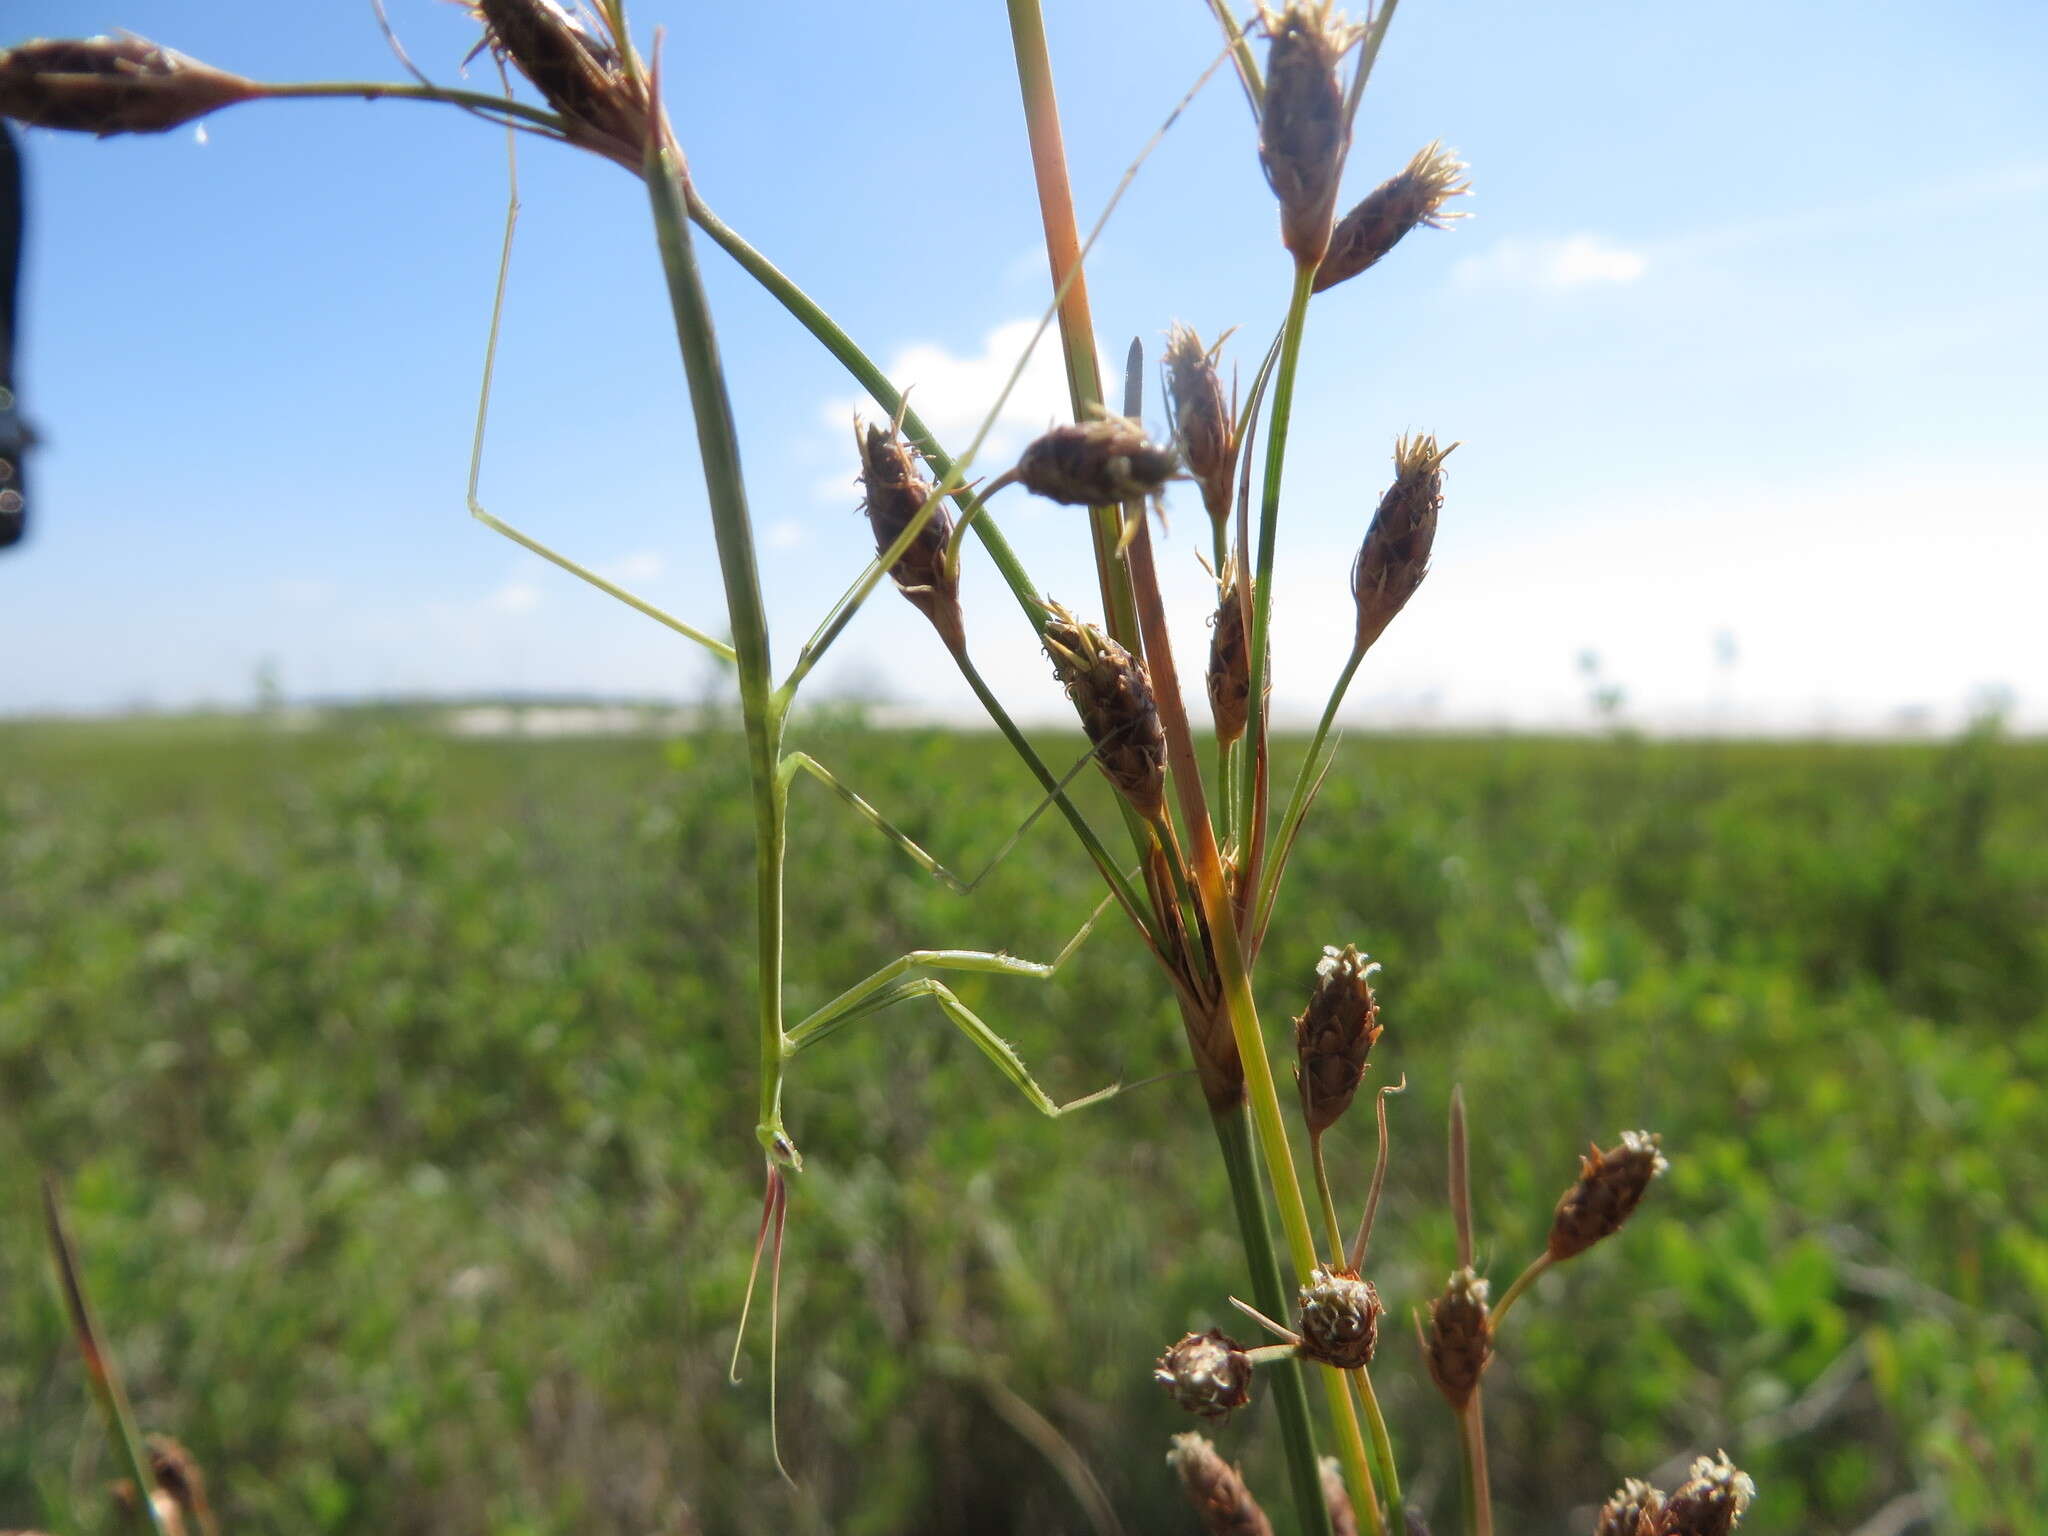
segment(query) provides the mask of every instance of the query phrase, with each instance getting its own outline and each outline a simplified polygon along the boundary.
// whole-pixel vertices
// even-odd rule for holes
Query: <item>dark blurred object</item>
[[[13,386],[18,293],[25,209],[21,160],[11,127],[0,122],[0,550],[19,542],[25,532],[27,513],[24,460],[33,437],[19,410]]]

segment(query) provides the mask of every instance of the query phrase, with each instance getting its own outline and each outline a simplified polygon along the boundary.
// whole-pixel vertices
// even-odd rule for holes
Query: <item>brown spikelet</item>
[[[1261,4],[1261,22],[1270,40],[1259,148],[1262,167],[1281,207],[1282,242],[1301,266],[1321,260],[1331,240],[1335,201],[1349,140],[1343,87],[1338,78],[1338,63],[1360,33],[1333,11],[1329,0],[1291,0],[1279,14]]]
[[[1299,1090],[1310,1135],[1320,1135],[1347,1111],[1361,1082],[1372,1047],[1383,1032],[1369,978],[1378,967],[1353,946],[1327,946],[1317,968],[1318,981],[1304,1012],[1294,1021]]]
[[[161,1494],[169,1498],[183,1517],[187,1529],[210,1536],[218,1529],[208,1498],[205,1476],[197,1460],[182,1443],[167,1434],[151,1433],[146,1439],[152,1475]]]
[[[1558,1202],[1546,1250],[1553,1262],[1571,1258],[1620,1229],[1638,1205],[1652,1180],[1667,1169],[1668,1163],[1659,1149],[1660,1137],[1647,1131],[1624,1131],[1617,1147],[1604,1151],[1596,1145],[1582,1158],[1580,1175]]]
[[[0,52],[0,115],[34,126],[107,135],[166,131],[224,107],[261,96],[262,88],[253,81],[219,70],[138,37],[99,37],[75,40],[36,39]]]
[[[1155,1366],[1154,1379],[1180,1407],[1206,1418],[1219,1419],[1250,1403],[1253,1366],[1243,1347],[1216,1328],[1202,1333],[1188,1333],[1163,1353]]]
[[[1592,1536],[1655,1536],[1665,1508],[1665,1494],[1641,1480],[1630,1479],[1601,1507]]]
[[[1404,170],[1375,189],[1349,211],[1335,228],[1328,252],[1313,281],[1313,291],[1320,292],[1358,275],[1379,261],[1417,226],[1440,228],[1466,214],[1442,211],[1447,198],[1470,193],[1470,183],[1459,179],[1468,167],[1435,141],[1416,154]]]
[[[1493,1332],[1488,1303],[1488,1283],[1467,1266],[1452,1273],[1444,1292],[1431,1303],[1424,1353],[1429,1375],[1454,1410],[1462,1410],[1471,1398],[1493,1355]]]
[[[1756,1495],[1754,1482],[1730,1463],[1724,1451],[1713,1457],[1701,1456],[1693,1463],[1687,1480],[1668,1496],[1651,1536],[1731,1536]]]
[[[1164,813],[1165,739],[1145,666],[1101,630],[1082,621],[1056,603],[1047,603],[1049,619],[1042,638],[1057,674],[1078,711],[1100,767],[1142,817],[1154,822]]]
[[[1174,453],[1149,441],[1140,423],[1121,416],[1102,416],[1090,421],[1054,427],[1027,446],[1011,474],[1031,492],[1063,504],[1085,506],[1107,506],[1150,498],[1175,474],[1178,462]]]
[[[920,472],[910,450],[897,433],[855,418],[855,436],[865,496],[863,506],[875,538],[877,557],[884,555],[926,506],[933,488]],[[945,556],[954,525],[943,504],[936,509],[889,572],[904,595],[929,618],[950,650],[957,654],[964,650],[964,628],[956,575],[948,574]]]
[[[1171,329],[1164,357],[1168,401],[1181,457],[1202,491],[1205,509],[1212,520],[1221,523],[1231,512],[1238,451],[1235,422],[1225,397],[1215,361],[1217,348],[1205,349],[1194,330],[1177,324]]]
[[[485,27],[485,44],[516,67],[556,112],[569,122],[572,138],[633,170],[639,168],[651,128],[651,106],[645,85],[626,68],[617,47],[587,19],[554,0],[472,0],[470,11]]]
[[[1359,1536],[1359,1530],[1339,1461],[1333,1456],[1324,1456],[1318,1464],[1323,1498],[1331,1529],[1331,1536]]]
[[[1208,1536],[1272,1536],[1271,1525],[1252,1496],[1239,1470],[1225,1462],[1207,1438],[1193,1431],[1175,1435],[1167,1458]]]
[[[1367,1366],[1374,1356],[1382,1307],[1375,1286],[1349,1270],[1318,1266],[1300,1289],[1300,1305],[1296,1327],[1302,1356],[1343,1370]]]
[[[1357,619],[1355,645],[1361,653],[1370,647],[1408,603],[1426,576],[1442,503],[1442,462],[1459,444],[1439,449],[1434,435],[1403,435],[1395,448],[1396,479],[1380,500],[1351,573]]]
[[[1249,647],[1239,583],[1234,566],[1226,570],[1218,605],[1212,620],[1212,634],[1206,684],[1218,739],[1226,747],[1240,738],[1247,727],[1250,686]]]

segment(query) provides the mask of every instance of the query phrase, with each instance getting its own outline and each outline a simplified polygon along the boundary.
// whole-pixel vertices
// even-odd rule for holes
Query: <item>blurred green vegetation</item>
[[[798,1061],[787,1107],[809,1169],[795,1185],[782,1298],[781,1437],[794,1491],[769,1459],[766,1330],[751,1333],[744,1384],[724,1380],[760,1204],[748,1004],[749,818],[736,742],[711,728],[684,740],[468,741],[374,721],[304,732],[189,722],[0,726],[0,1521],[81,1534],[113,1528],[102,1484],[115,1473],[52,1296],[35,1219],[35,1169],[62,1171],[89,1279],[145,1426],[180,1435],[209,1468],[229,1532],[1082,1531],[1080,1508],[1016,1420],[1022,1398],[1081,1452],[1133,1531],[1190,1531],[1161,1459],[1182,1419],[1147,1379],[1152,1355],[1181,1330],[1223,1321],[1244,1281],[1213,1141],[1191,1080],[1174,1076],[1057,1124],[1038,1118],[929,1007],[882,1014]],[[1452,1265],[1443,1193],[1444,1110],[1454,1080],[1470,1101],[1482,1264],[1502,1286],[1535,1251],[1584,1143],[1639,1125],[1662,1130],[1674,1167],[1625,1234],[1547,1278],[1512,1323],[1487,1396],[1504,1530],[1575,1530],[1616,1482],[1724,1445],[1763,1489],[1747,1531],[1848,1531],[1915,1492],[1940,1532],[2037,1531],[2048,1456],[2048,748],[1980,733],[1930,746],[1352,738],[1305,837],[1263,968],[1261,1004],[1277,1041],[1325,942],[1355,941],[1386,963],[1378,1079],[1411,1084],[1392,1105],[1396,1158],[1371,1270],[1391,1308],[1377,1375],[1412,1491],[1443,1533],[1460,1528],[1453,1425],[1419,1369],[1405,1319]],[[1087,866],[1048,822],[968,900],[924,878],[815,786],[797,788],[790,967],[795,1015],[908,948],[945,943],[1051,956],[1096,901]],[[1055,982],[952,977],[1060,1097],[1181,1068],[1178,1023],[1149,964],[1110,919]],[[986,739],[818,721],[798,738],[957,868],[978,868],[1031,806],[1029,787]],[[1217,1434],[1278,1506],[1278,1448],[1260,1404]],[[1359,1199],[1370,1169],[1368,1115],[1332,1134],[1339,1188]]]

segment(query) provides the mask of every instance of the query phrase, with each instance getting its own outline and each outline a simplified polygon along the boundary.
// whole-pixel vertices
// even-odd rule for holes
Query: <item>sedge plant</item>
[[[1296,1528],[1407,1533],[1421,1518],[1404,1500],[1399,1449],[1373,1384],[1385,1306],[1366,1269],[1390,1144],[1385,1085],[1374,1094],[1380,1158],[1353,1236],[1323,1153],[1324,1136],[1353,1106],[1383,1027],[1371,960],[1354,945],[1330,945],[1291,1031],[1295,1093],[1284,1096],[1253,983],[1289,858],[1333,754],[1331,732],[1352,680],[1427,576],[1453,443],[1405,434],[1351,572],[1356,627],[1298,771],[1276,807],[1270,691],[1275,572],[1297,379],[1316,304],[1384,259],[1411,231],[1449,222],[1465,168],[1436,143],[1339,216],[1353,121],[1395,15],[1394,0],[1356,24],[1318,0],[1243,16],[1212,0],[1221,49],[1252,111],[1246,165],[1256,158],[1278,204],[1285,319],[1240,399],[1222,388],[1221,348],[1176,322],[1161,360],[1169,434],[1147,432],[1144,348],[1133,342],[1114,410],[1105,389],[1052,69],[1039,0],[1005,0],[1053,297],[1040,333],[1056,325],[1073,414],[984,481],[973,479],[1000,397],[971,441],[948,451],[880,367],[801,286],[708,206],[662,105],[659,50],[637,47],[621,0],[575,11],[553,0],[473,0],[482,42],[540,101],[411,83],[262,84],[135,38],[25,43],[0,54],[0,113],[37,125],[109,133],[159,131],[247,101],[344,96],[432,101],[611,160],[643,185],[686,381],[731,638],[670,614],[487,511],[476,496],[505,268],[501,262],[467,503],[476,520],[690,640],[730,667],[738,691],[752,808],[756,1134],[764,1181],[754,1267],[769,1288],[770,1388],[782,1240],[803,1158],[784,1101],[798,1059],[849,1027],[900,1004],[933,1005],[1037,1111],[1053,1119],[1114,1098],[1117,1084],[1063,1102],[1043,1088],[1012,1046],[942,979],[962,972],[1050,980],[1110,911],[1155,963],[1183,1022],[1193,1076],[1228,1175],[1250,1296],[1234,1302],[1270,1339],[1248,1348],[1217,1326],[1167,1347],[1153,1370],[1172,1399],[1213,1422],[1227,1418],[1260,1390],[1275,1401]],[[814,780],[936,879],[973,890],[830,768],[790,742],[801,689],[864,604],[885,584],[911,603],[1103,881],[1102,902],[1049,963],[934,944],[891,959],[802,1019],[787,1016],[784,870],[794,789]],[[735,261],[863,387],[882,414],[855,424],[854,454],[875,554],[782,668],[777,667],[734,415],[700,262],[700,239]],[[1453,1110],[1450,1198],[1459,1231],[1458,1267],[1419,1327],[1424,1365],[1458,1419],[1472,1530],[1492,1532],[1480,1385],[1507,1315],[1540,1274],[1619,1230],[1664,1164],[1655,1136],[1634,1132],[1590,1156],[1560,1203],[1548,1246],[1494,1305],[1475,1270],[1461,1102]],[[1067,791],[1075,768],[1044,760],[984,679],[966,641],[959,576],[971,550],[991,562],[1075,708],[1090,762],[1114,787],[1118,826],[1098,826]],[[1217,603],[1201,667],[1215,744],[1200,752],[1165,611],[1151,526],[1156,505],[1192,484],[1206,516]],[[1705,1458],[1671,1495],[1631,1482],[1601,1512],[1601,1536],[1690,1536],[1733,1529],[1753,1490],[1725,1458]],[[1097,575],[1090,613],[1055,600],[1031,578],[989,505],[1007,490],[1077,507]],[[1208,1530],[1270,1530],[1254,1489],[1201,1434],[1184,1434],[1167,1458]],[[108,1421],[132,1465],[146,1455],[117,1394]],[[1309,1178],[1297,1160],[1286,1097],[1302,1118]],[[89,1366],[103,1356],[70,1284]],[[51,1231],[72,1274],[53,1205]]]

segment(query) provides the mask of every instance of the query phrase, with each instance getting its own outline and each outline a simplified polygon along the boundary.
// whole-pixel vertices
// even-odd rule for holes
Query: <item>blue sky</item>
[[[1315,710],[1349,640],[1347,568],[1403,429],[1459,438],[1432,580],[1374,653],[1346,713],[1356,723],[1582,723],[1587,650],[1651,725],[1853,729],[1955,721],[1990,689],[2010,694],[2020,723],[2047,726],[2048,414],[2048,9],[2036,3],[1669,6],[1407,0],[1361,114],[1346,203],[1440,137],[1472,163],[1471,220],[1416,234],[1374,272],[1317,300],[1305,358],[1282,541],[1275,700],[1291,716]],[[455,112],[404,103],[249,106],[154,140],[29,136],[34,209],[21,384],[48,444],[36,462],[37,537],[0,564],[0,712],[246,701],[266,661],[291,695],[532,690],[696,696],[711,676],[699,652],[473,524],[462,498],[505,194],[503,136]],[[1001,6],[982,1],[913,7],[637,5],[641,33],[666,24],[670,108],[707,198],[905,380],[943,437],[965,441],[1048,295]],[[598,160],[529,141],[520,154],[523,208],[482,495],[493,511],[710,629],[723,611],[671,330],[636,183]],[[1105,358],[1181,319],[1232,343],[1248,377],[1284,306],[1289,274],[1242,98],[1224,73],[1177,124],[1115,216],[1089,268]],[[784,659],[869,553],[849,451],[857,388],[716,251],[706,251]],[[1046,4],[1083,220],[1216,51],[1198,0]],[[125,28],[262,79],[395,77],[367,3],[271,4],[12,0],[1,40]],[[920,617],[884,590],[818,673],[822,687],[971,709]],[[992,570],[969,560],[970,643],[1020,715],[1057,716],[1058,689]],[[1079,515],[1007,494],[994,505],[1033,572],[1056,597],[1093,606]],[[1181,491],[1162,557],[1184,646],[1206,645],[1200,502]],[[422,68],[452,79],[473,33],[443,0],[390,0],[393,19]],[[1048,347],[997,435],[1012,452],[1063,400]]]

